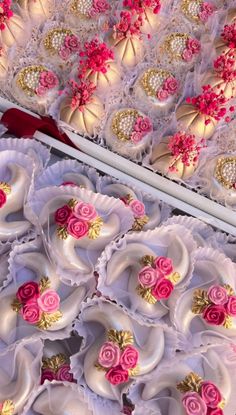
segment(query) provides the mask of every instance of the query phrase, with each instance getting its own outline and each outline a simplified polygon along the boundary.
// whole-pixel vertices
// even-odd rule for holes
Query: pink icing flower
[[[95,209],[93,205],[92,205],[88,203],[80,202],[75,205],[73,213],[76,218],[81,219],[87,221],[91,221],[97,217],[97,214]]]
[[[153,288],[151,292],[154,297],[158,300],[165,299],[169,298],[171,294],[174,289],[174,287],[171,281],[165,278],[161,278],[159,279],[158,279],[156,284],[154,288]]]
[[[67,205],[64,205],[64,206],[60,208],[56,211],[54,219],[56,224],[64,226],[62,225],[65,225],[67,223],[72,213],[72,209]]]
[[[171,258],[163,257],[157,257],[154,261],[154,263],[155,267],[159,269],[163,275],[170,275],[173,271],[173,264]]]
[[[119,347],[116,343],[110,342],[105,342],[101,348],[99,354],[98,361],[100,365],[106,368],[110,368],[113,367],[118,366],[120,359],[120,351]]]
[[[236,296],[229,296],[228,302],[227,303],[225,307],[226,309],[227,314],[229,314],[231,316],[236,316]]]
[[[207,323],[213,325],[221,325],[225,322],[226,316],[226,311],[223,305],[210,305],[204,310],[203,315],[204,321],[205,319]]]
[[[122,353],[120,359],[120,364],[123,369],[131,369],[136,367],[137,365],[139,354],[137,350],[132,346],[127,346]]]
[[[59,51],[59,55],[63,61],[64,60],[67,61],[69,59],[70,55],[70,49],[66,48],[67,47],[62,47]]]
[[[34,299],[32,299],[27,302],[20,311],[21,315],[25,321],[26,321],[30,324],[35,324],[39,322],[41,318],[42,312],[39,307],[37,301]]]
[[[167,91],[168,93],[172,95],[176,92],[178,87],[178,83],[176,79],[173,77],[169,77],[164,81],[163,88],[163,89]]]
[[[79,49],[80,44],[78,38],[74,35],[67,35],[64,40],[64,44],[65,48],[69,49],[72,52],[77,52]]]
[[[207,410],[207,415],[224,415],[224,413],[222,409],[220,408],[212,408],[208,407]]]
[[[51,289],[48,289],[44,291],[38,299],[38,305],[42,311],[49,313],[53,313],[57,311],[59,307],[60,303],[60,299],[59,295],[55,291]]]
[[[136,119],[135,127],[134,125],[135,132],[136,131],[146,133],[151,131],[152,129],[152,125],[151,121],[149,117],[141,117],[141,116]]]
[[[138,143],[142,140],[143,136],[143,134],[141,132],[133,131],[130,137],[130,140],[134,143]]]
[[[117,366],[113,368],[112,368],[107,372],[105,376],[106,378],[112,385],[116,385],[120,384],[125,383],[129,380],[129,375],[127,370],[122,369],[122,367],[121,366]]]
[[[140,218],[145,215],[145,208],[144,204],[140,201],[136,199],[130,202],[129,205],[132,210],[133,214],[134,214],[135,218]]]
[[[79,239],[87,235],[89,228],[87,221],[82,220],[72,216],[69,220],[67,228],[68,233],[72,236],[77,239]]]
[[[1,188],[0,191],[0,208],[4,206],[5,204],[7,199],[6,194]]]
[[[57,86],[58,84],[58,80],[54,73],[51,71],[42,71],[40,74],[39,82],[40,84],[41,85],[48,89],[51,89]]]
[[[56,378],[55,374],[52,370],[48,369],[43,369],[41,376],[41,383],[42,385],[45,381],[46,380],[53,381],[51,380],[56,380]]]
[[[208,407],[215,408],[217,407],[220,402],[221,402],[222,398],[221,394],[219,390],[216,386],[216,385],[211,382],[207,381],[204,381],[201,385],[201,396],[204,401]]]
[[[201,47],[200,42],[196,39],[192,38],[188,38],[187,43],[187,49],[192,50],[190,51],[194,54],[198,54],[200,51]]]
[[[207,413],[207,408],[206,403],[205,403],[197,392],[186,392],[182,400],[183,405],[185,409],[187,415],[206,415]]]
[[[45,87],[41,85],[38,87],[37,87],[35,91],[38,96],[41,97],[45,95],[47,93],[48,89]]]
[[[203,2],[201,6],[201,10],[207,13],[208,16],[211,16],[212,15],[214,11],[214,7],[211,3],[205,2]]]
[[[162,101],[166,101],[164,100],[168,99],[169,95],[169,92],[165,89],[164,88],[160,88],[157,92],[157,95],[156,95],[159,100]]]
[[[132,415],[133,410],[134,408],[130,406],[126,405],[124,405],[122,411],[123,414],[128,415]]]
[[[193,54],[191,50],[186,48],[183,52],[182,55],[183,60],[187,61],[185,62],[190,62],[192,60]]]
[[[212,303],[217,304],[215,305],[219,304],[223,305],[224,304],[228,301],[228,297],[227,292],[225,288],[220,286],[221,285],[212,285],[208,290],[207,294]]]
[[[203,23],[207,22],[207,21],[209,17],[208,13],[204,10],[200,12],[199,11],[198,17],[199,15],[199,19],[202,21],[200,22],[205,22]]]
[[[63,364],[58,370],[56,374],[56,380],[61,381],[65,381],[72,382],[74,381],[73,376],[72,372],[71,374],[70,371],[71,369],[69,364]]]
[[[16,294],[16,298],[23,304],[30,300],[33,300],[38,298],[40,293],[39,292],[39,287],[37,283],[33,281],[31,281],[25,283],[19,287],[17,292]]]
[[[145,287],[149,288],[153,287],[156,283],[157,282],[158,274],[155,269],[149,266],[145,266],[147,267],[142,268],[138,275],[138,279],[141,286],[145,288]]]

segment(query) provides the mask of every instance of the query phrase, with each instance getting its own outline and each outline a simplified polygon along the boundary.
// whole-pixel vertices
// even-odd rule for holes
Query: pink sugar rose
[[[176,79],[173,77],[169,77],[164,81],[163,88],[163,89],[167,91],[168,93],[172,95],[176,92],[178,87],[178,83]]]
[[[182,401],[184,407],[187,415],[206,415],[207,413],[207,408],[206,403],[205,403],[197,392],[188,392],[184,394]]]
[[[169,96],[169,92],[165,89],[161,88],[157,91],[157,99],[159,99],[159,101],[163,101],[167,100]]]
[[[64,40],[64,44],[65,48],[66,48],[72,52],[77,52],[79,49],[80,44],[78,38],[74,35],[67,35]]]
[[[134,127],[135,131],[146,133],[151,131],[152,129],[152,123],[149,117],[145,117],[139,116],[136,120],[135,126]]]
[[[20,311],[22,318],[30,324],[35,324],[39,322],[41,318],[42,312],[39,307],[37,302],[35,299],[31,299],[33,300],[30,300],[22,307]]]
[[[187,49],[192,50],[190,51],[194,54],[198,54],[200,51],[201,47],[200,42],[196,39],[192,38],[188,38],[187,43]]]
[[[105,342],[101,348],[99,354],[98,361],[100,365],[106,368],[109,368],[113,367],[118,366],[120,358],[120,351],[119,347],[116,343],[110,342]]]
[[[113,385],[118,385],[124,383],[126,383],[129,379],[129,375],[127,370],[122,369],[122,367],[121,366],[117,366],[113,368],[112,368],[107,372],[105,376],[108,381]]]
[[[204,310],[203,314],[203,318],[208,324],[213,325],[223,325],[225,321],[226,317],[226,311],[223,305],[210,305]]]
[[[5,204],[7,199],[6,194],[1,188],[0,191],[0,208],[4,206]]]
[[[133,410],[134,408],[130,406],[126,405],[124,405],[121,413],[127,415],[132,415]]]
[[[130,202],[129,205],[133,213],[135,218],[140,218],[145,215],[145,208],[144,204],[140,201],[136,199]]]
[[[222,409],[220,408],[212,408],[208,407],[207,410],[207,415],[224,415],[224,413]]]
[[[41,310],[47,313],[52,313],[56,312],[59,308],[60,303],[60,299],[59,295],[55,291],[51,289],[48,289],[44,291],[38,299],[37,301],[39,306]]]
[[[201,9],[207,13],[209,17],[211,15],[212,15],[214,11],[214,7],[211,3],[205,2],[203,2],[201,6]]]
[[[71,374],[70,371],[71,369],[69,364],[63,364],[58,370],[56,374],[56,380],[61,381],[65,381],[72,382],[74,381],[73,376],[72,372]]]
[[[228,302],[227,302],[225,306],[227,314],[229,314],[231,316],[236,316],[236,296],[229,296]]]
[[[16,294],[16,298],[23,304],[29,301],[30,300],[34,300],[38,298],[40,294],[39,291],[39,286],[36,282],[32,281],[25,283],[19,287],[17,292]]]
[[[212,285],[208,290],[207,294],[212,303],[218,305],[216,304],[220,304],[222,305],[228,302],[228,295],[226,290],[225,288],[220,286],[221,285]]]
[[[42,370],[41,379],[41,384],[42,384],[47,380],[51,381],[56,380],[56,376],[54,372],[52,370],[48,369],[44,369]]]
[[[208,407],[215,408],[216,408],[221,401],[222,399],[221,393],[220,392],[216,385],[213,383],[208,381],[204,381],[201,385],[201,389],[200,393],[202,398]]]
[[[60,56],[62,60],[67,61],[69,59],[70,55],[70,49],[66,48],[67,47],[62,47],[59,51],[59,56]]]
[[[68,233],[72,236],[77,239],[79,239],[87,235],[89,228],[87,221],[82,220],[72,216],[69,220],[67,228]]]
[[[142,268],[138,275],[138,280],[142,287],[150,288],[154,286],[156,284],[158,276],[158,274],[155,269],[149,266],[145,266],[147,267]]]
[[[48,89],[45,87],[41,85],[38,87],[37,87],[35,91],[38,96],[41,97],[45,95],[47,93]]]
[[[199,15],[199,19],[202,20],[200,21],[204,23],[207,22],[207,21],[209,17],[208,13],[207,12],[203,10],[204,11],[199,12],[198,17]]]
[[[162,278],[158,279],[156,284],[154,288],[153,288],[151,292],[154,297],[158,300],[164,299],[168,299],[174,289],[174,287],[171,281],[165,278]]]
[[[142,140],[143,136],[143,134],[141,132],[133,131],[130,137],[130,139],[134,144],[135,142],[135,144],[140,142]]]
[[[123,351],[120,358],[120,364],[123,369],[131,369],[136,367],[137,365],[139,354],[137,350],[132,346],[127,346]]]
[[[86,221],[90,221],[94,220],[97,216],[97,214],[94,206],[88,203],[80,202],[75,205],[73,212],[75,217]]]
[[[182,55],[183,60],[187,61],[185,62],[190,62],[192,60],[193,54],[191,50],[186,48],[183,52]]]
[[[72,209],[67,205],[64,205],[64,206],[58,209],[55,214],[54,219],[56,224],[64,226],[62,225],[65,225],[67,223],[72,213]]]
[[[43,86],[48,89],[51,89],[57,86],[58,84],[58,80],[54,73],[51,71],[42,71],[40,74],[39,82],[41,86]]]
[[[160,270],[163,275],[170,275],[173,271],[173,264],[171,258],[165,257],[157,257],[154,261],[154,266],[158,269]]]

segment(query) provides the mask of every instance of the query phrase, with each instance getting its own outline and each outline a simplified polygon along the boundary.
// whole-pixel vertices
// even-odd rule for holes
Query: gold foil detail
[[[152,266],[154,263],[155,258],[153,256],[149,255],[146,255],[142,257],[140,261],[140,264],[144,266]]]
[[[178,272],[174,272],[170,275],[165,277],[168,279],[174,284],[177,284],[181,278],[181,276]]]
[[[152,295],[151,290],[153,289],[149,288],[144,288],[140,285],[139,284],[136,288],[137,294],[141,296],[145,301],[152,305],[156,303],[157,301],[157,299]]]
[[[91,222],[89,227],[88,234],[89,239],[90,239],[94,240],[98,238],[100,234],[102,225],[103,225],[103,221],[102,218],[98,217],[93,221]]]
[[[193,15],[189,9],[190,4],[193,3],[194,3],[200,6],[204,2],[201,0],[182,0],[181,7],[182,12],[190,19],[196,22],[200,22],[199,15]]]
[[[151,69],[153,68],[146,70],[142,77],[140,81],[141,84],[143,88],[147,95],[152,97],[156,98],[157,92],[157,91],[150,83],[151,78],[154,76],[159,74],[165,79],[171,76],[171,74],[170,72],[158,69]]]
[[[228,284],[224,284],[223,286],[226,290],[228,295],[230,296],[235,295],[235,292],[232,287]]]
[[[150,218],[146,215],[145,215],[140,218],[135,218],[132,228],[133,231],[141,231],[146,224],[148,223],[149,219]]]
[[[135,377],[139,374],[140,370],[140,369],[139,365],[135,366],[134,368],[128,369],[128,373],[130,377]]]
[[[19,300],[16,298],[15,297],[11,304],[12,310],[18,313],[19,312],[21,308],[21,304]]]
[[[72,31],[68,29],[60,28],[55,28],[50,30],[44,40],[44,46],[47,50],[53,54],[57,53],[58,52],[56,48],[53,45],[53,39],[56,34],[64,34],[66,38],[67,35],[72,35]]]
[[[52,314],[42,313],[42,316],[39,322],[37,323],[37,327],[42,330],[46,330],[50,327],[55,323],[61,319],[62,315],[62,314],[59,310]]]
[[[36,95],[35,90],[28,86],[25,81],[25,76],[29,73],[36,73],[40,74],[40,72],[47,71],[47,68],[41,65],[33,65],[25,68],[20,71],[17,76],[17,80],[16,81],[18,85],[27,95],[32,96]]]
[[[195,314],[201,314],[206,306],[210,305],[211,303],[208,297],[207,292],[207,291],[200,289],[198,289],[194,291],[193,295],[192,312]]]
[[[124,330],[119,331],[114,329],[110,329],[107,334],[108,340],[112,342],[117,343],[120,348],[120,349],[124,349],[126,346],[131,345],[135,342],[134,341],[132,333],[129,331],[122,331]]]
[[[84,19],[90,17],[88,13],[81,13],[78,9],[78,5],[80,0],[73,0],[71,3],[70,10],[73,14],[81,18],[82,19]]]
[[[233,327],[233,320],[231,316],[227,315],[224,324],[223,322],[223,326],[227,329],[229,329]]]
[[[68,235],[67,230],[65,226],[59,226],[57,229],[57,234],[58,238],[63,240],[67,239]]]
[[[15,407],[12,400],[5,400],[2,405],[2,409],[0,411],[0,415],[13,415]]]
[[[222,409],[223,410],[226,404],[225,398],[224,400],[223,398],[219,404],[218,403],[218,408]]]
[[[162,47],[166,53],[167,52],[172,58],[177,59],[181,59],[182,57],[182,53],[181,53],[174,51],[171,44],[174,39],[180,38],[185,40],[186,43],[189,37],[188,34],[184,33],[179,33],[175,32],[177,33],[173,33],[167,36]]]
[[[113,132],[117,137],[119,140],[124,141],[128,141],[130,140],[130,136],[121,131],[120,124],[122,120],[128,116],[132,116],[132,117],[136,118],[139,116],[139,112],[137,110],[133,109],[129,109],[127,110],[121,111],[117,113],[114,117],[112,121],[112,127],[111,127]]]
[[[95,363],[94,367],[99,371],[106,372],[106,368],[102,366],[97,362],[98,363]]]
[[[182,382],[178,383],[176,387],[181,393],[185,393],[190,391],[194,391],[198,393],[200,390],[201,383],[203,382],[203,379],[197,374],[193,372],[190,372],[185,378]]]
[[[70,199],[68,203],[68,206],[72,209],[77,205],[78,201],[75,199]]]
[[[224,170],[225,165],[229,163],[236,164],[236,157],[230,156],[232,157],[227,157],[219,158],[217,162],[214,174],[215,177],[220,184],[227,189],[233,189],[234,187],[234,183],[231,182],[226,179],[223,173],[223,168]]]
[[[43,293],[46,289],[50,288],[50,281],[48,277],[42,277],[40,280],[39,285],[39,289],[40,293]]]
[[[60,354],[52,356],[51,358],[43,358],[42,361],[42,369],[49,369],[56,373],[62,364],[66,363],[67,359],[65,355],[61,353]]]
[[[4,182],[0,182],[0,189],[3,190],[6,195],[9,195],[11,192],[11,187],[8,183]]]

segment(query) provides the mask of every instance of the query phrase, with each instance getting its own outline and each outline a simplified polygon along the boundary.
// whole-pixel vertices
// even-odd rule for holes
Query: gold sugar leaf
[[[13,415],[14,411],[15,408],[12,400],[7,400],[3,402],[2,408],[0,412],[1,415]]]
[[[122,349],[129,345],[132,345],[134,342],[133,336],[131,332],[129,331],[122,331],[124,330],[119,331],[114,329],[110,329],[107,334],[108,340],[112,342],[117,343],[121,349]]]
[[[130,377],[135,377],[139,375],[140,369],[139,365],[135,366],[137,367],[128,370],[129,376]]]
[[[222,409],[223,410],[226,404],[225,398],[224,400],[223,398],[219,404],[218,403],[218,408]]]
[[[181,393],[185,393],[191,391],[198,392],[200,391],[200,387],[203,381],[203,379],[197,374],[193,372],[190,372],[185,378],[182,382],[178,383],[176,387]]]
[[[46,289],[50,288],[50,281],[48,277],[42,277],[40,280],[39,285],[39,289],[40,293],[43,293]]]
[[[107,370],[97,362],[94,366],[98,371],[103,371],[103,372]]]
[[[165,277],[168,279],[174,284],[177,284],[181,278],[181,275],[177,272],[175,272],[170,275]]]
[[[63,240],[67,239],[68,235],[68,234],[67,230],[65,226],[61,226],[57,228],[57,235],[59,239],[63,239]]]
[[[100,234],[102,225],[103,225],[103,221],[102,218],[98,217],[95,220],[90,223],[89,232],[88,230],[88,235],[89,239],[90,239],[94,240],[98,238]]]
[[[228,284],[224,284],[223,286],[226,290],[228,295],[230,296],[235,295],[235,293],[232,287]]]
[[[127,202],[128,204],[133,200],[134,200],[132,196],[129,194],[127,194],[124,198]]]
[[[44,313],[42,313],[42,316],[40,320],[37,324],[38,328],[42,330],[46,330],[50,327],[55,323],[61,319],[62,315],[63,314],[59,311],[56,312],[52,314]]]
[[[136,288],[137,294],[139,295],[146,301],[150,304],[155,304],[157,301],[157,299],[153,296],[151,292],[151,288],[144,288],[140,285],[139,284]]]
[[[69,207],[73,209],[77,204],[78,203],[77,200],[72,198],[72,199],[69,200],[68,205]]]
[[[229,329],[233,327],[233,320],[231,316],[227,315],[224,324],[223,322],[223,326],[227,329]]]
[[[152,266],[154,262],[155,258],[153,256],[149,255],[146,255],[142,257],[140,261],[140,264],[144,266]]]
[[[193,295],[192,312],[195,314],[201,314],[208,305],[211,304],[207,294],[207,291],[200,289],[198,289],[194,291]]]
[[[5,194],[9,195],[11,192],[11,187],[8,183],[4,182],[0,182],[0,189],[4,191]]]
[[[67,359],[65,355],[61,353],[60,354],[52,356],[51,358],[43,358],[42,361],[42,369],[50,369],[55,373],[57,372],[61,365],[62,366],[65,362],[66,364]]]
[[[14,311],[18,313],[20,310],[22,306],[20,302],[16,297],[11,304],[11,306],[13,310]]]
[[[140,218],[135,218],[132,228],[133,231],[141,231],[146,224],[148,223],[149,219],[150,218],[146,215],[145,215]]]

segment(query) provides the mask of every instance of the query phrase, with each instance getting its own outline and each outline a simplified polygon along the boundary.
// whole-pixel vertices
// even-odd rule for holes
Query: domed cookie
[[[82,82],[79,84],[73,81],[70,83],[71,89],[71,95],[67,97],[61,102],[60,109],[60,120],[68,124],[80,134],[83,135],[94,136],[97,128],[99,127],[102,118],[104,114],[104,106],[102,102],[94,93],[95,87],[91,84]]]
[[[61,60],[66,62],[69,60],[79,52],[80,43],[78,37],[68,28],[56,27],[49,30],[46,34],[42,42],[43,48],[47,55],[51,58],[57,63]]]
[[[1,41],[4,46],[10,47],[15,44],[19,46],[24,46],[27,41],[29,37],[29,24],[26,24],[20,16],[14,13],[11,9],[11,1],[7,0],[3,0],[0,6],[0,10],[1,24],[0,31]]]
[[[198,158],[201,146],[197,144],[195,140],[195,136],[180,132],[177,132],[174,136],[164,137],[161,139],[160,143],[154,146],[152,152],[150,162],[151,167],[155,170],[163,174],[172,179],[180,179],[185,180],[192,176],[197,167],[198,163]]]
[[[29,18],[33,20],[36,23],[41,23],[45,21],[51,17],[53,10],[54,4],[54,0],[18,0],[18,3],[22,10],[28,14]]]
[[[0,47],[0,81],[4,79],[6,79],[5,78],[7,74],[9,64],[8,57],[7,53],[4,47]]]
[[[175,77],[168,71],[160,69],[155,68],[151,68],[144,71],[139,77],[136,82],[134,86],[134,91],[135,97],[142,102],[145,102],[149,105],[153,105],[156,109],[161,110],[167,111],[173,104],[175,99],[178,88],[178,83]]]
[[[105,140],[107,145],[116,152],[127,157],[134,159],[140,156],[148,147],[151,141],[152,123],[149,117],[135,109],[131,108],[126,108],[113,112],[108,121],[105,131]]]
[[[176,32],[167,35],[161,47],[161,49],[165,51],[171,60],[178,61],[186,62],[187,63],[192,62],[199,53],[201,48],[200,42],[196,38],[192,38],[189,34]]]
[[[211,2],[207,2],[203,0],[182,0],[181,5],[181,10],[182,12],[189,20],[198,24],[200,23],[205,24],[212,15],[214,11],[214,7],[212,3]]]
[[[225,25],[221,34],[220,38],[216,39],[215,43],[215,47],[217,55],[232,53],[232,50],[235,54],[236,50],[236,21],[233,20],[233,22]]]
[[[205,76],[203,80],[203,84],[206,85],[210,85],[215,92],[218,93],[219,91],[223,91],[224,96],[228,99],[234,98],[236,95],[236,71],[232,71],[231,73],[223,72],[219,71],[219,72],[208,71]]]
[[[231,9],[228,11],[227,18],[226,22],[229,24],[234,22],[235,20],[236,22],[236,8],[232,8],[234,9]]]

